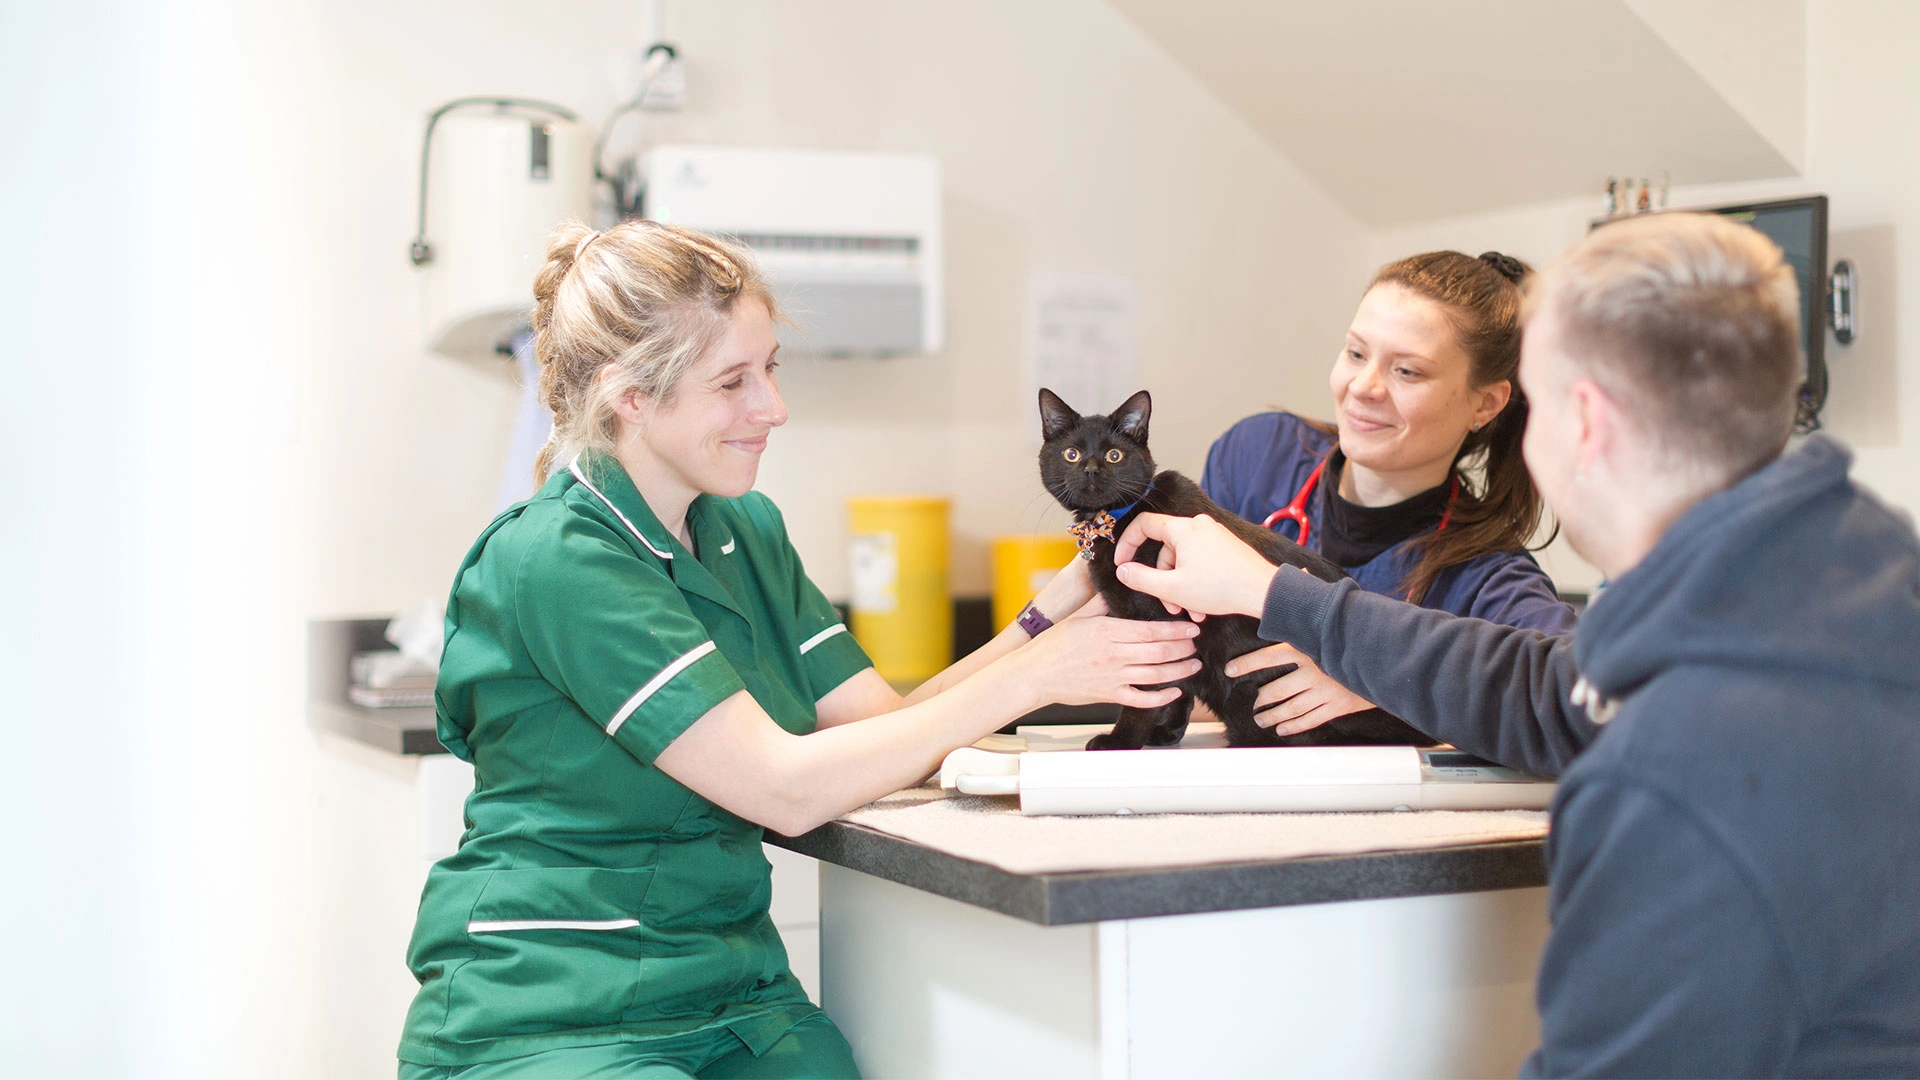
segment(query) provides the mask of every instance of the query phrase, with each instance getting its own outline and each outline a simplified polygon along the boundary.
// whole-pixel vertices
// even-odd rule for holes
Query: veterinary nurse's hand
[[[1135,516],[1116,546],[1115,559],[1120,582],[1135,590],[1155,596],[1174,614],[1186,610],[1198,618],[1208,615],[1241,614],[1257,617],[1262,613],[1267,590],[1277,568],[1217,522],[1205,515],[1187,518],[1147,513]],[[1153,539],[1163,544],[1155,567],[1131,561],[1140,546]]]
[[[1043,692],[1043,703],[1078,704],[1116,703],[1137,708],[1151,708],[1169,704],[1181,695],[1177,688],[1147,690],[1143,687],[1182,680],[1200,671],[1193,645],[1199,628],[1188,620],[1140,621],[1109,616],[1104,601],[1096,597],[1072,617],[1059,622],[1024,645],[1009,658],[1031,665],[1031,682]]]
[[[1265,647],[1229,661],[1224,670],[1230,678],[1289,664],[1297,665],[1295,670],[1261,686],[1255,704],[1255,722],[1262,727],[1272,727],[1277,735],[1288,736],[1310,730],[1334,718],[1373,707],[1372,703],[1349,690],[1324,672],[1306,655],[1288,644],[1282,643]]]

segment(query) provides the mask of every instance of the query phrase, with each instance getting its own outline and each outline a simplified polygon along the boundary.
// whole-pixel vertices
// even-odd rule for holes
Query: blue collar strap
[[[1153,490],[1154,482],[1150,480],[1149,485],[1135,501],[1124,506],[1111,509],[1107,512],[1116,520],[1123,519],[1140,505]]]

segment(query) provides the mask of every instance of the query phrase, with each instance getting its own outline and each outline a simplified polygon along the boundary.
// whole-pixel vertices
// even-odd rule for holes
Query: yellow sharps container
[[[1068,565],[1078,552],[1078,545],[1071,536],[1061,533],[1041,535],[1012,535],[996,537],[993,541],[991,554],[993,579],[992,612],[993,626],[996,633],[1015,620],[1029,601],[1059,570]],[[1051,613],[1057,618],[1063,613]]]
[[[876,496],[849,498],[850,534],[851,631],[872,659],[879,675],[893,683],[917,683],[933,676],[951,663],[953,627],[949,580],[949,499],[937,496]]]

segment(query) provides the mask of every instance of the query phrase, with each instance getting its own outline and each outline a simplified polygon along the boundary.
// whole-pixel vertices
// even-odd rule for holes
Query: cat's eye
[[[1108,451],[1105,456],[1107,462],[1115,464],[1119,463],[1123,458],[1123,452],[1116,448]]]
[[[1066,461],[1070,463],[1077,463],[1081,457],[1081,451],[1077,448],[1069,447],[1063,451],[1063,456]]]

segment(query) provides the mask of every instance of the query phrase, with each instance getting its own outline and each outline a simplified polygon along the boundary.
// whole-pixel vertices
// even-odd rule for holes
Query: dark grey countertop
[[[1540,886],[1546,883],[1543,840],[1536,840],[1255,862],[1139,870],[1022,874],[963,858],[856,824],[833,822],[798,837],[765,836],[768,843],[836,865],[1043,925],[1055,925],[1340,901],[1433,895]]]
[[[414,755],[447,753],[437,736],[435,714],[432,707],[369,708],[352,703],[347,696],[349,660],[355,652],[391,648],[383,636],[389,618],[318,620],[308,623],[308,724],[393,753]]]

